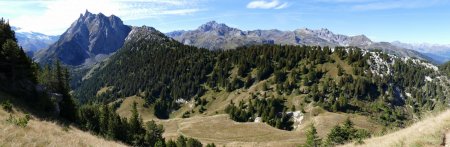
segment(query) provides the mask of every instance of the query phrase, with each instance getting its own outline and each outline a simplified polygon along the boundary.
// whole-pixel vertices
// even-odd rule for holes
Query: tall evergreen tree
[[[309,129],[306,133],[306,138],[307,136],[306,140],[307,139],[305,144],[304,147],[319,147],[321,144],[321,140],[318,136],[317,131],[314,125],[315,124],[311,124]]]

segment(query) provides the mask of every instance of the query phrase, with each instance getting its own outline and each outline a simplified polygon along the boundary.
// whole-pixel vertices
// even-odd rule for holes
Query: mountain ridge
[[[240,46],[245,46],[257,44],[271,44],[294,45],[312,45],[336,47],[337,46],[354,46],[366,49],[381,49],[386,52],[397,55],[401,57],[413,57],[434,62],[432,59],[416,51],[407,49],[393,45],[387,42],[374,42],[364,35],[348,36],[339,34],[335,34],[331,31],[325,28],[314,30],[306,28],[298,29],[291,31],[283,31],[275,29],[267,30],[254,30],[244,31],[230,27],[225,24],[214,21],[210,21],[200,26],[195,30],[167,32],[166,35],[186,45],[193,45],[197,47],[207,48],[212,50],[225,49],[223,50],[233,49]]]

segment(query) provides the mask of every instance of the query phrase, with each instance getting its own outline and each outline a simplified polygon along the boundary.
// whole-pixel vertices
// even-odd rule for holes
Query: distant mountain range
[[[350,36],[335,34],[327,29],[312,30],[307,28],[299,29],[292,31],[282,31],[274,29],[272,30],[262,30],[244,31],[213,21],[212,21],[200,26],[196,30],[182,31],[177,31],[166,33],[166,35],[184,44],[198,47],[207,48],[213,50],[222,49],[226,50],[235,48],[239,46],[242,46],[258,44],[276,44],[299,45],[307,45],[330,46],[332,47],[337,46],[354,46],[366,49],[380,49],[388,53],[397,55],[401,57],[413,57],[424,60],[434,61],[430,58],[416,51],[397,46],[387,42],[374,42],[364,35]]]
[[[59,35],[46,35],[41,33],[29,31],[24,30],[18,27],[13,27],[11,28],[15,31],[15,35],[17,39],[19,44],[29,56],[31,56],[36,52],[42,49],[48,48],[50,45],[54,43],[59,39]]]
[[[212,21],[200,26],[196,30],[182,31],[177,31],[166,33],[166,35],[184,44],[214,50],[222,49],[226,50],[244,46],[260,44],[308,45],[329,46],[333,47],[338,46],[354,46],[366,49],[380,49],[387,53],[396,55],[402,57],[412,57],[437,63],[442,63],[448,60],[450,55],[449,51],[443,50],[444,54],[440,52],[437,54],[418,47],[396,42],[374,42],[364,35],[350,36],[336,34],[327,29],[314,30],[306,28],[291,31],[269,30],[261,30],[243,31],[239,29],[230,27],[225,24]],[[29,35],[25,37],[18,37],[23,47],[33,52],[37,51],[34,56],[34,60],[40,63],[49,63],[57,58],[67,65],[75,66],[84,65],[90,66],[105,59],[122,47],[127,37],[132,29],[132,27],[124,24],[120,18],[113,15],[108,17],[102,14],[93,14],[87,11],[81,15],[59,38],[59,40],[47,48],[44,47],[53,41],[57,36],[34,35],[35,37]],[[27,42],[22,40],[32,40],[32,38],[43,38],[39,41],[47,43],[42,45],[36,43],[40,47],[28,47]],[[31,45],[33,41],[28,41]],[[46,48],[42,50],[38,49]]]
[[[107,17],[101,13],[99,14],[93,14],[87,11],[86,11],[84,15],[82,13],[80,16],[61,36],[58,41],[47,49],[38,51],[34,57],[35,61],[42,63],[49,63],[56,59],[58,59],[64,63],[71,66],[88,65],[94,64],[108,57],[118,49],[121,48],[128,34],[131,30],[131,27],[123,24],[122,20],[118,17],[114,15]]]
[[[425,43],[419,44],[413,44],[403,43],[398,41],[390,43],[392,44],[399,47],[406,48],[418,51],[419,52],[428,56],[436,61],[440,64],[450,61],[450,45],[429,44]]]

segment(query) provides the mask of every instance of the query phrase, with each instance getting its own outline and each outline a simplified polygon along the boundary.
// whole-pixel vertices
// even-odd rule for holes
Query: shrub
[[[182,118],[189,118],[190,117],[190,113],[191,112],[187,111],[183,113]]]
[[[328,135],[327,140],[328,141],[326,141],[328,145],[338,145],[347,143],[351,141],[357,141],[358,144],[362,144],[363,142],[362,140],[370,137],[370,132],[366,130],[362,129],[358,129],[354,128],[353,123],[349,120],[348,118],[342,126],[338,125],[335,126]]]
[[[23,117],[17,118],[15,118],[11,113],[9,117],[6,121],[21,127],[26,127],[31,117],[29,114],[27,114]]]
[[[6,111],[11,112],[12,110],[12,105],[9,100],[2,102],[2,104],[1,104],[3,109]]]

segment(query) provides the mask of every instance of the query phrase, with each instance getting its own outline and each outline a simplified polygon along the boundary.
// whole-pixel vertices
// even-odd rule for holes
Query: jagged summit
[[[222,23],[218,23],[215,21],[211,21],[204,24],[202,25],[197,29],[205,32],[215,30],[228,30],[233,29],[228,26]]]
[[[108,55],[114,52],[122,46],[125,38],[131,30],[131,27],[123,24],[122,20],[116,16],[112,15],[108,17],[101,13],[95,15],[87,10],[84,14],[81,14],[79,18],[63,33],[58,41],[47,49],[39,51],[34,58],[40,63],[47,63],[51,62],[57,58],[66,64],[76,66],[95,61],[98,55]]]

